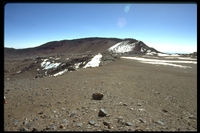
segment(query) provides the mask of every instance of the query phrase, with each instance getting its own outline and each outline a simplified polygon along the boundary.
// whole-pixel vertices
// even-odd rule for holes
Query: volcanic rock
[[[92,96],[93,99],[96,100],[101,100],[102,99],[104,95],[101,93],[94,93]]]
[[[99,114],[98,112],[98,116],[103,117],[107,115],[107,111],[104,109],[100,109]]]

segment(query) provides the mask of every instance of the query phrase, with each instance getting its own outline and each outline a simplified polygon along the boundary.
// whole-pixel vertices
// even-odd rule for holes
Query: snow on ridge
[[[92,60],[88,62],[83,68],[92,67],[98,67],[101,61],[102,55],[101,53],[100,53],[96,55],[91,59]]]
[[[135,46],[136,43],[137,43],[139,42],[134,43],[131,43],[130,45],[129,41],[124,41],[120,42],[116,44],[108,49],[109,52],[119,53],[123,53],[132,51]]]

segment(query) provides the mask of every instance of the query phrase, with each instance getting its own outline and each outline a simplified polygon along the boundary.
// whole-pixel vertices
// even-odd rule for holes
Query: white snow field
[[[140,61],[142,63],[156,64],[159,65],[167,65],[176,67],[185,68],[192,68],[189,66],[187,66],[175,64],[173,63],[186,63],[197,64],[197,61],[190,61],[176,60],[165,60],[153,59],[149,59],[138,57],[120,57],[126,59],[131,59]]]

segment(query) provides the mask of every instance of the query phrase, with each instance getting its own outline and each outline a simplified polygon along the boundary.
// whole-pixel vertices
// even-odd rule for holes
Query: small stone
[[[60,124],[60,128],[64,128],[64,124]]]
[[[43,111],[39,111],[38,114],[43,114],[44,112]]]
[[[14,125],[16,126],[18,124],[18,120],[14,120]]]
[[[92,120],[91,120],[88,122],[90,125],[94,125],[96,122]]]
[[[128,131],[130,131],[134,132],[136,130],[133,128],[129,128]]]
[[[161,125],[165,125],[164,124],[162,121],[158,120],[157,123]]]
[[[141,108],[137,110],[141,111],[147,111],[145,109]]]
[[[138,128],[134,131],[136,132],[140,132],[145,131],[143,130],[139,128]]]
[[[126,122],[125,125],[129,126],[133,126],[134,125],[130,122]]]
[[[40,131],[38,129],[34,127],[32,130],[32,132]]]
[[[107,126],[110,125],[110,122],[106,121],[104,121],[103,124]]]
[[[19,129],[21,132],[24,131],[29,131],[29,129],[25,127],[23,127]]]
[[[58,111],[54,110],[53,113],[56,113]]]
[[[98,116],[99,116],[103,117],[107,115],[107,111],[104,109],[100,109],[99,114],[98,112]]]
[[[70,114],[70,117],[74,117],[76,115],[77,111],[75,110],[71,112],[73,113]]]
[[[28,122],[26,125],[27,128],[30,128],[32,124],[31,122]]]
[[[137,103],[138,107],[139,106],[143,105],[141,103]]]
[[[115,127],[111,127],[110,123],[108,126],[108,129],[114,128]]]
[[[123,106],[127,106],[127,103],[124,103]]]
[[[82,126],[82,123],[76,123],[78,124],[75,126],[80,127]]]
[[[65,119],[63,119],[61,123],[65,125],[66,127],[69,123],[69,121]]]
[[[109,129],[104,128],[103,131],[105,132],[109,132]]]
[[[139,121],[145,123],[146,123],[146,120],[145,120],[141,118],[139,118]]]
[[[23,122],[23,125],[25,125],[29,122],[27,120]]]
[[[96,100],[101,100],[102,99],[104,95],[101,93],[94,93],[92,96],[93,99]]]
[[[116,118],[119,120],[123,120],[123,118],[124,117],[120,116]]]
[[[164,109],[162,111],[165,113],[169,112],[168,111]]]
[[[97,127],[100,125],[96,123],[95,122],[94,126]]]
[[[53,124],[47,128],[50,130],[56,130],[57,129],[55,125]]]

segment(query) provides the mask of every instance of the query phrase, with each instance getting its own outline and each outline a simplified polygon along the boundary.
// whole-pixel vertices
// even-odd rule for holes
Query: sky
[[[125,3],[7,3],[4,7],[4,47],[10,47],[18,49],[40,46],[41,45],[51,41],[69,40],[90,37],[111,37],[124,39],[125,38],[133,38],[142,41],[147,45],[154,48],[159,51],[173,53],[189,53],[197,51],[197,4],[193,3],[168,4],[168,3]]]

